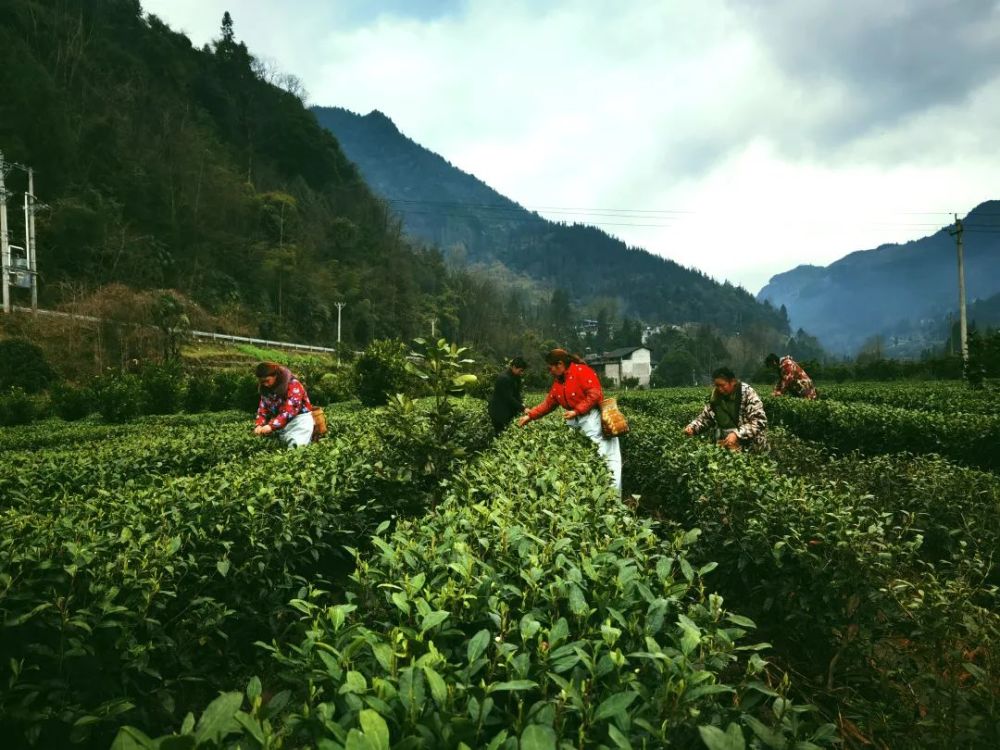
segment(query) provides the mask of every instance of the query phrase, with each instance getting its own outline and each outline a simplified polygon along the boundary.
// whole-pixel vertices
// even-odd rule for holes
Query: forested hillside
[[[228,13],[217,40],[202,50],[154,17],[144,17],[138,0],[5,0],[0,9],[0,148],[8,160],[35,168],[37,196],[49,207],[38,215],[38,253],[43,307],[82,297],[111,282],[138,288],[177,290],[214,313],[252,322],[254,334],[324,343],[336,340],[336,301],[346,302],[343,333],[347,343],[359,345],[377,337],[410,337],[427,328],[431,317],[438,317],[440,330],[487,348],[503,349],[530,321],[505,321],[499,287],[460,270],[447,272],[438,252],[412,249],[403,238],[396,217],[369,189],[334,139],[302,104],[297,81],[259,62],[238,39]],[[19,233],[17,203],[25,186],[21,171],[8,174],[13,235]]]
[[[347,152],[304,106],[299,82],[255,58],[235,34],[239,26],[226,13],[216,40],[200,49],[154,16],[145,16],[138,0],[8,0],[0,9],[0,146],[7,160],[35,168],[35,193],[47,207],[37,215],[41,305],[48,308],[95,298],[111,283],[142,290],[168,290],[194,303],[234,332],[322,344],[337,340],[337,302],[344,302],[343,339],[353,348],[382,337],[409,338],[430,329],[497,357],[558,342],[578,348],[636,344],[616,339],[609,331],[638,331],[636,322],[707,322],[728,333],[758,331],[770,339],[788,331],[783,315],[743,291],[623,243],[594,228],[550,223],[493,194],[488,187],[405,139],[384,116],[381,125],[390,148],[400,148],[411,195],[426,204],[458,181],[479,186],[480,203],[500,202],[513,211],[513,220],[469,225],[465,216],[450,225],[465,237],[466,257],[444,259],[439,249],[451,253],[454,236],[412,238],[403,223],[414,213],[394,199],[357,153]],[[17,204],[25,187],[22,171],[8,173],[13,236],[21,232]],[[576,323],[587,315],[601,319],[606,334],[590,342],[576,340]],[[363,178],[375,179],[374,192]]]
[[[939,322],[957,310],[958,299],[955,238],[944,227],[932,235],[903,244],[891,244],[852,253],[825,267],[803,265],[773,277],[757,296],[760,300],[786,306],[792,325],[801,326],[818,337],[824,347],[837,353],[853,354],[874,336],[883,338],[893,356],[918,356],[923,349],[940,346],[947,337],[948,326]],[[969,306],[1000,293],[1000,201],[987,201],[974,208],[964,219],[964,252]],[[984,306],[981,323],[989,322],[988,306]]]
[[[564,288],[574,302],[585,305],[592,300],[611,300],[620,312],[650,322],[709,323],[728,333],[760,325],[787,332],[787,323],[777,308],[757,303],[749,292],[728,284],[721,284],[699,272],[639,248],[630,247],[596,227],[552,222],[526,209],[402,134],[387,116],[375,110],[364,117],[340,108],[314,107],[318,120],[336,135],[348,157],[355,162],[374,191],[386,198],[402,218],[407,234],[474,262],[488,264],[500,261],[507,269],[547,286]]]

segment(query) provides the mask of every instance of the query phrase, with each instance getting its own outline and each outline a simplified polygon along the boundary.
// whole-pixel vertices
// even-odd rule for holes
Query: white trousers
[[[600,409],[593,409],[584,416],[566,420],[566,424],[571,428],[579,430],[596,444],[600,455],[604,458],[613,479],[613,483],[620,496],[622,488],[622,462],[619,439],[617,437],[607,438],[603,437],[600,413]]]
[[[310,444],[314,427],[314,419],[311,411],[298,415],[289,421],[284,428],[273,433],[285,447],[302,447]]]

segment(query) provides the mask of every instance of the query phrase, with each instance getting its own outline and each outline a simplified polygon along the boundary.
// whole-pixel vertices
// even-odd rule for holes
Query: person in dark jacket
[[[518,355],[511,360],[508,367],[498,376],[494,385],[494,389],[488,403],[488,411],[494,430],[495,435],[499,435],[510,423],[514,418],[526,412],[521,396],[522,378],[527,366],[526,360]]]

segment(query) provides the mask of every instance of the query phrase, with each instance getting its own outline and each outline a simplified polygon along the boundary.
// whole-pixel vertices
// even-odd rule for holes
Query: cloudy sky
[[[143,6],[201,45],[217,35],[222,12],[231,11],[237,35],[254,54],[302,80],[312,104],[386,113],[404,133],[521,204],[552,218],[593,223],[624,240],[757,291],[771,275],[804,262],[826,264],[852,251],[925,236],[986,199],[1000,198],[1000,0],[388,0],[143,0]]]

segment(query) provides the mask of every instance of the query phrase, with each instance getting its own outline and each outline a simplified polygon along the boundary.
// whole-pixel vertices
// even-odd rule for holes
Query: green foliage
[[[259,394],[257,381],[253,374],[240,370],[216,372],[208,382],[203,378],[196,379],[189,383],[189,389],[194,387],[210,389],[211,397],[208,407],[213,410],[222,410],[235,409],[243,411],[254,411],[259,401]]]
[[[258,361],[270,361],[289,367],[293,372],[302,373],[314,368],[329,368],[333,361],[329,355],[319,354],[311,354],[303,352],[291,352],[283,350],[265,348],[247,344],[239,344],[234,348],[240,352],[251,356]]]
[[[763,402],[771,423],[783,425],[799,436],[844,451],[858,451],[871,454],[888,452],[937,453],[961,464],[993,470],[1000,469],[1000,457],[996,449],[1000,442],[1000,413],[983,413],[982,404],[966,413],[959,414],[901,408],[883,405],[873,405],[857,402],[846,404],[830,400],[805,401],[797,398],[763,396]],[[974,400],[980,393],[973,391],[967,395]]]
[[[161,365],[147,365],[143,370],[140,376],[143,395],[142,410],[144,414],[169,414],[177,412],[183,403],[185,382],[180,365],[176,361]]]
[[[722,590],[732,603],[753,617],[793,669],[811,678],[809,695],[829,715],[849,720],[865,736],[892,747],[990,747],[1000,739],[1000,728],[995,723],[1000,664],[994,645],[1000,630],[997,602],[999,580],[992,564],[1000,533],[992,511],[1000,497],[997,477],[926,457],[832,458],[821,449],[775,429],[773,457],[733,454],[680,434],[690,407],[657,399],[658,394],[622,397],[635,416],[626,449],[627,489],[640,494],[646,507],[683,525],[698,525],[713,560],[728,572]],[[826,422],[821,430],[825,442],[837,439],[837,426]],[[892,430],[888,430],[882,453],[899,443]]]
[[[107,748],[111,731],[127,717],[150,731],[163,731],[228,686],[234,675],[263,667],[255,641],[269,642],[283,633],[295,619],[286,604],[310,583],[347,574],[341,546],[363,537],[410,503],[423,509],[409,478],[418,466],[385,444],[382,414],[331,409],[331,439],[296,452],[273,451],[251,433],[248,415],[151,417],[110,431],[101,425],[61,426],[63,443],[39,452],[41,433],[0,434],[8,461],[0,469],[0,495],[6,503],[0,518],[0,583],[3,593],[3,637],[0,642],[0,731],[5,738],[33,737],[41,747],[63,747],[72,739]],[[189,728],[206,747],[227,732],[239,702],[227,697],[225,712],[217,705]],[[259,689],[248,696],[251,715],[261,721],[280,710],[288,695],[264,699]],[[467,409],[465,421],[479,425],[465,434],[489,435],[486,417]]]
[[[404,445],[407,453],[416,457],[426,479],[433,483],[439,482],[453,462],[466,456],[463,441],[454,439],[461,434],[465,415],[458,409],[456,398],[477,383],[477,377],[467,371],[475,361],[464,357],[467,349],[440,339],[435,342],[416,338],[414,349],[406,363],[406,372],[420,382],[424,391],[430,395],[426,409],[421,409],[406,394],[398,393],[390,399],[388,413],[392,435]]]
[[[700,532],[674,532],[637,518],[620,503],[590,442],[555,425],[528,432],[511,432],[451,478],[440,503],[423,517],[380,526],[369,550],[357,550],[355,570],[342,593],[332,595],[310,588],[292,604],[304,616],[298,641],[271,644],[284,684],[295,697],[273,725],[286,746],[555,748],[561,739],[576,746],[695,747],[712,726],[736,726],[726,732],[750,744],[763,735],[776,747],[829,745],[830,729],[813,722],[808,708],[790,701],[787,682],[768,686],[773,670],[759,653],[767,648],[748,637],[755,625],[706,589],[713,565],[694,566],[690,560]],[[233,729],[232,743],[252,733]]]
[[[65,421],[75,421],[83,418],[92,413],[95,409],[93,394],[88,387],[79,387],[63,383],[53,387],[50,392],[50,400],[54,413]]]
[[[187,378],[183,393],[182,407],[185,412],[193,414],[209,410],[216,402],[216,391],[214,382],[210,378],[202,376],[191,376]],[[226,408],[222,406],[218,408]]]
[[[37,399],[19,387],[13,387],[0,394],[0,426],[17,426],[30,424],[41,416],[41,408]]]
[[[355,374],[357,385],[357,395],[364,406],[377,406],[386,404],[396,393],[413,394],[413,381],[407,369],[406,348],[403,343],[395,340],[376,340],[369,345],[355,363]]]
[[[46,388],[50,384],[56,381],[57,376],[47,361],[41,349],[27,340],[16,338],[0,340],[0,392],[13,388],[19,388],[29,393],[35,393]]]
[[[307,389],[311,402],[318,405],[325,405],[347,401],[355,396],[354,371],[346,368],[335,372],[327,372],[321,375],[318,380],[310,381],[307,385]]]
[[[652,373],[650,384],[654,387],[689,386],[693,384],[698,368],[697,362],[692,354],[682,347],[671,350],[665,355]]]
[[[105,421],[112,423],[124,423],[136,418],[142,411],[144,397],[142,383],[138,376],[130,373],[109,372],[95,378],[91,386],[97,410]]]
[[[172,294],[161,294],[153,304],[152,316],[154,323],[160,331],[162,338],[162,354],[164,362],[173,362],[178,360],[180,356],[180,348],[191,327],[189,318],[186,312],[184,303]]]
[[[488,400],[492,394],[497,377],[508,367],[507,363],[499,364],[495,364],[487,362],[482,362],[476,370],[476,381],[466,388],[466,393],[471,397],[483,400]]]
[[[949,414],[962,413],[1000,416],[1000,391],[994,388],[988,388],[981,391],[972,391],[957,380],[936,382],[921,381],[899,382],[890,384],[869,382],[829,385],[824,387],[821,394],[822,399],[844,403],[859,403],[871,405],[882,405],[918,411],[925,411]]]

